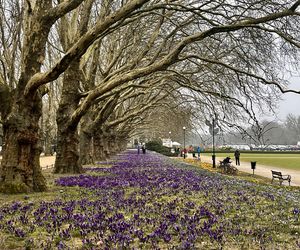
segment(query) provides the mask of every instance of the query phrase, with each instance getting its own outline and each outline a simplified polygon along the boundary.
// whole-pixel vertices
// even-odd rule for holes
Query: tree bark
[[[42,111],[42,95],[37,87],[27,91],[29,82],[34,82],[34,75],[39,75],[41,67],[45,58],[45,47],[51,27],[57,19],[78,6],[82,1],[78,0],[60,4],[56,8],[52,8],[52,0],[45,0],[43,1],[36,1],[34,5],[30,1],[26,1],[26,6],[22,20],[23,34],[20,62],[20,76],[16,88],[7,95],[7,87],[3,87],[5,83],[0,82],[0,88],[1,102],[0,109],[3,126],[4,141],[3,156],[0,169],[0,192],[9,193],[19,193],[35,191],[46,191],[46,181],[42,174],[39,161],[40,154],[42,150],[39,139],[39,121]]]
[[[89,113],[84,116],[81,124],[80,135],[80,163],[83,165],[90,164],[94,164],[93,139],[92,132],[89,130],[91,129],[89,125],[91,121],[89,114]]]
[[[36,3],[34,11],[27,10],[24,20],[24,35],[23,40],[21,72],[17,87],[11,94],[9,102],[9,108],[1,107],[1,114],[3,122],[4,141],[5,145],[0,170],[0,192],[7,193],[19,193],[35,191],[46,191],[46,182],[41,172],[39,161],[40,154],[42,150],[39,139],[39,120],[41,116],[42,108],[42,96],[39,90],[30,92],[26,97],[23,91],[33,75],[39,72],[45,53],[45,44],[52,24],[51,20],[45,20],[43,14],[52,6],[50,0]]]
[[[57,138],[57,150],[54,173],[82,173],[83,171],[82,167],[79,162],[79,138],[77,130],[78,123],[70,124],[70,119],[71,115],[77,107],[80,99],[79,96],[78,89],[80,82],[79,63],[78,61],[74,61],[67,70],[64,75],[63,82],[63,87],[61,99],[57,113],[57,127],[58,131]]]
[[[110,148],[109,143],[108,137],[106,136],[104,136],[103,141],[103,149],[106,160],[107,159],[111,156]]]
[[[42,174],[40,166],[39,159],[42,148],[39,142],[39,119],[41,115],[41,97],[38,93],[31,99],[22,99],[16,92],[15,100],[19,100],[12,107],[12,111],[9,116],[5,117],[3,124],[4,142],[4,148],[3,157],[0,170],[0,191],[4,193],[20,193],[36,191],[46,191],[46,181]]]
[[[117,136],[116,139],[117,143],[118,142],[116,146],[117,148],[117,152],[121,152],[125,150],[127,146],[127,141],[125,137],[123,136]]]
[[[99,133],[95,133],[93,137],[94,151],[94,159],[97,161],[101,161],[107,159],[107,154],[105,152],[104,138],[103,134],[98,132]]]
[[[58,122],[58,128],[56,154],[56,159],[55,164],[54,173],[82,173],[83,171],[81,164],[79,162],[79,147],[78,149],[79,140],[77,132],[77,128],[63,128],[62,122]]]
[[[80,162],[82,165],[93,164],[94,164],[94,160],[93,145],[93,140],[92,135],[83,131],[80,134]]]
[[[112,133],[110,133],[110,134],[107,138],[108,143],[108,147],[110,156],[115,155],[118,153],[118,147],[117,149],[118,142],[116,141],[117,139],[116,140],[116,135]]]

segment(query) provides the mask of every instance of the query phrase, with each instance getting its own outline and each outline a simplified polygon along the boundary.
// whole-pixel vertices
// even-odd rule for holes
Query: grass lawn
[[[260,164],[273,166],[283,168],[285,169],[300,170],[300,154],[282,154],[278,153],[274,154],[270,153],[263,154],[247,153],[241,153],[240,160],[246,162],[256,161]],[[217,153],[216,156],[224,158],[228,156],[232,158],[234,161],[234,152],[230,152],[232,153]],[[211,155],[211,153],[204,153],[204,155]]]

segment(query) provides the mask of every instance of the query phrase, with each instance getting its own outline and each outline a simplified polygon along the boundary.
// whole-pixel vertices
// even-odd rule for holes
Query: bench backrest
[[[276,175],[282,177],[282,173],[281,172],[270,170],[272,171],[272,175]]]

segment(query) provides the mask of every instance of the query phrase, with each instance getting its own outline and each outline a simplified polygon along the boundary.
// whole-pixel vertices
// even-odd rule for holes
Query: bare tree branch
[[[73,45],[60,61],[51,69],[47,72],[43,73],[38,73],[33,76],[27,84],[25,91],[25,96],[29,94],[40,86],[56,79],[62,73],[63,73],[73,60],[81,57],[95,40],[112,25],[122,20],[131,14],[131,13],[144,4],[150,0],[136,0],[129,2],[120,9],[106,17],[104,20],[99,20],[95,26],[91,29],[83,36],[79,39],[77,43]]]

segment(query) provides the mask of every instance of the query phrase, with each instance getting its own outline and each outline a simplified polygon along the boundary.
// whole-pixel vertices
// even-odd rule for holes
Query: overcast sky
[[[290,94],[285,94],[282,96],[283,100],[279,103],[278,116],[281,119],[285,120],[286,116],[290,113],[291,113],[295,115],[300,116],[300,94],[296,94],[288,93]],[[291,84],[288,88],[296,90],[300,91],[300,77],[295,77],[291,79]]]

